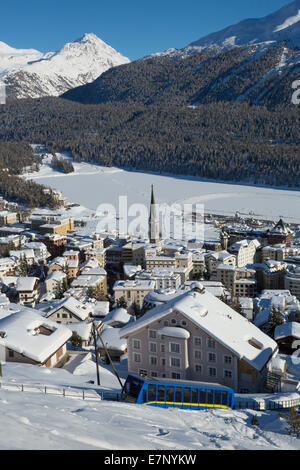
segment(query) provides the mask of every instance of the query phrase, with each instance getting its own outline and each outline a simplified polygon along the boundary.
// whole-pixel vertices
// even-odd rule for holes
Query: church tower
[[[155,244],[159,242],[159,221],[157,213],[157,208],[155,203],[154,192],[154,188],[152,183],[151,192],[151,202],[150,206],[149,227],[149,242]]]

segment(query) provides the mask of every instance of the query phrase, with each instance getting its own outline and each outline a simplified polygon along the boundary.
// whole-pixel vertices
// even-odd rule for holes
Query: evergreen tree
[[[289,413],[286,420],[288,425],[288,430],[289,434],[299,436],[300,434],[300,416],[296,410],[295,408],[290,408]]]
[[[281,314],[279,309],[274,306],[273,305],[269,321],[268,323],[270,328],[270,334],[273,338],[274,336],[274,332],[276,327],[284,323],[284,320]]]

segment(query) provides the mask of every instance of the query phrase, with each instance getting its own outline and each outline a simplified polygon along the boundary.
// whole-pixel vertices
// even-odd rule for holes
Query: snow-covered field
[[[134,450],[138,449],[153,450],[300,450],[300,440],[287,434],[285,419],[272,411],[264,412],[216,410],[198,411],[158,409],[146,406],[106,401],[86,401],[81,399],[25,392],[0,390],[0,413],[1,417],[0,436],[0,450],[29,450],[33,449],[52,450],[88,450]],[[47,369],[29,365],[3,364],[3,381],[15,381],[19,383],[50,383],[58,385],[83,386],[90,377],[94,377],[95,373],[89,360],[74,375],[59,369]],[[109,387],[116,388],[116,381],[107,367],[101,368],[100,375],[105,388]],[[256,413],[260,426],[251,426],[251,417]]]
[[[214,182],[191,177],[164,176],[155,174],[130,171],[116,168],[110,168],[84,163],[74,163],[75,173],[65,174],[54,171],[46,161],[38,173],[27,174],[25,177],[59,190],[72,202],[78,203],[92,210],[96,210],[99,205],[105,203],[113,204],[118,210],[119,196],[127,196],[128,206],[135,203],[149,205],[151,184],[154,183],[155,189],[156,202],[160,204],[171,204],[175,203],[182,204],[204,204],[204,209],[206,213],[233,214],[238,211],[242,214],[272,218],[277,221],[280,215],[287,221],[300,223],[300,213],[299,209],[300,195],[299,190],[293,190],[251,186],[242,184]]]

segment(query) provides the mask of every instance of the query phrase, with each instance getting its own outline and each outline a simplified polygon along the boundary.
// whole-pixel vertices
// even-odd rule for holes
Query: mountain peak
[[[56,52],[50,52],[43,54],[37,51],[31,50],[14,49],[4,43],[0,42],[0,79],[9,86],[14,98],[34,98],[44,96],[58,96],[72,88],[92,82],[109,68],[130,62],[129,60],[104,42],[95,33],[86,33],[81,38],[66,44]]]
[[[290,41],[295,46],[300,46],[300,0],[295,0],[284,6],[275,12],[262,18],[254,19],[247,19],[226,28],[218,32],[210,34],[190,44],[191,47],[206,47],[215,46],[226,47],[239,46],[249,44],[256,44],[264,42]]]

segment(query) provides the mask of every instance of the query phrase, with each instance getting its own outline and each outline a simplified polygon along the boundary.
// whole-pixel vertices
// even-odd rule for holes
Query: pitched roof
[[[135,322],[129,324],[122,328],[121,337],[125,337],[161,319],[167,315],[175,311],[180,313],[213,338],[229,350],[239,358],[244,360],[257,370],[261,370],[277,348],[276,342],[243,317],[213,295],[208,292],[204,289],[202,293],[194,291],[187,292],[165,304],[154,308],[147,313]]]
[[[13,313],[0,319],[0,331],[4,333],[4,337],[0,339],[0,345],[4,346],[29,358],[39,363],[43,363],[57,351],[72,335],[71,330],[64,326],[46,319],[33,309],[23,308],[18,312]],[[42,326],[53,332],[49,335],[39,334],[39,328]]]

